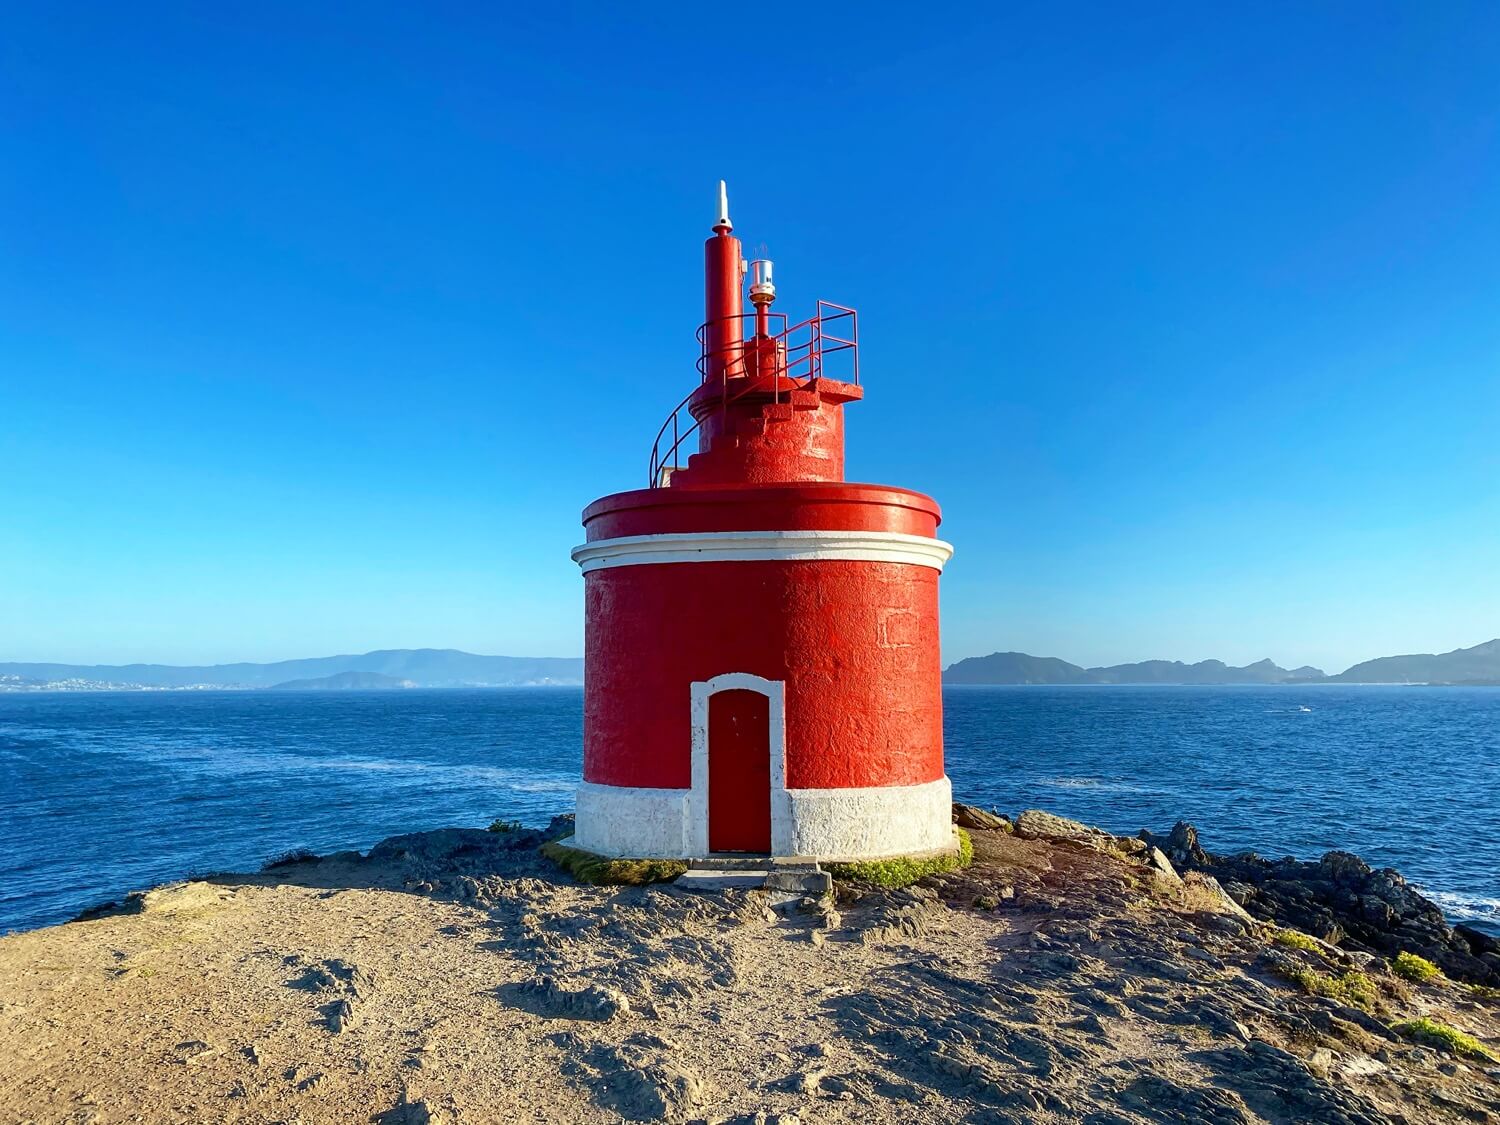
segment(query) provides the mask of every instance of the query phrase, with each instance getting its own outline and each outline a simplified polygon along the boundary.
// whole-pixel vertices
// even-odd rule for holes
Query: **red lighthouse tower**
[[[860,398],[856,312],[821,300],[811,318],[791,326],[772,307],[775,295],[771,261],[744,263],[721,182],[718,217],[706,246],[706,318],[701,330],[700,380],[664,423],[651,452],[648,487],[602,497],[584,510],[585,543],[572,552],[586,579],[584,778],[577,797],[576,845],[609,856],[699,857],[724,851],[853,860],[951,849],[950,789],[942,753],[938,577],[953,548],[935,537],[941,514],[933,499],[910,490],[844,481],[844,407]]]

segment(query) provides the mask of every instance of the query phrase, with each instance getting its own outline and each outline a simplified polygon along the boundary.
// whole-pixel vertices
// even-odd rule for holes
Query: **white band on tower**
[[[863,561],[905,564],[941,570],[953,553],[952,545],[936,538],[893,532],[871,531],[788,530],[643,534],[591,541],[574,548],[571,556],[585,574],[602,569],[649,564],[766,561]]]

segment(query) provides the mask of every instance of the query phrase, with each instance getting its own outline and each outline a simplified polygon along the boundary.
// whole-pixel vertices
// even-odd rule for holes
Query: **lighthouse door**
[[[710,851],[770,853],[771,848],[770,700],[763,693],[742,689],[716,691],[708,699],[708,834]]]

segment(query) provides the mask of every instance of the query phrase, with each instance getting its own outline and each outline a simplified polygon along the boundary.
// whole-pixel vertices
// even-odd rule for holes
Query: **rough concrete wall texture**
[[[771,791],[772,852],[784,855],[813,856],[829,860],[851,860],[936,851],[951,847],[951,787],[946,777],[924,785]],[[709,836],[702,794],[686,789],[628,788],[584,782],[578,789],[575,842],[579,847],[607,856],[652,856],[690,858],[707,853]]]
[[[581,848],[610,857],[690,857],[692,853],[689,831],[692,813],[689,790],[683,789],[643,789],[598,785],[585,781],[577,791],[574,843]]]
[[[920,786],[891,786],[857,789],[788,790],[784,796],[790,828],[789,854],[839,859],[855,859],[939,851],[952,846],[952,796],[950,780],[945,777]]]
[[[935,537],[942,513],[933,498],[910,490],[878,485],[820,482],[798,482],[756,487],[678,488],[643,489],[606,496],[588,506],[582,515],[588,542],[642,534],[677,534],[742,530],[840,530],[886,532]]]
[[[923,784],[943,778],[937,571],[931,567],[867,561],[765,561],[633,565],[586,575],[585,781],[622,786],[686,789],[690,784],[690,684],[728,672],[745,672],[786,683],[786,785],[792,789]]]
[[[826,391],[797,390],[789,380],[781,380],[788,388],[779,396],[757,393],[739,398],[720,408],[718,390],[693,413],[702,415],[699,452],[688,459],[688,470],[675,479],[672,487],[695,487],[726,483],[772,483],[790,481],[841,482],[844,476],[844,432],[843,403],[860,394],[857,387],[830,383]]]

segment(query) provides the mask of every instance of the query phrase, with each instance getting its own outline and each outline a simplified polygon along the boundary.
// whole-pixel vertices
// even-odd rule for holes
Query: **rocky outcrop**
[[[1299,930],[1347,950],[1389,957],[1403,951],[1417,954],[1439,965],[1450,977],[1476,984],[1500,986],[1500,941],[1467,926],[1450,927],[1441,910],[1409,885],[1400,873],[1392,868],[1373,869],[1356,854],[1332,850],[1316,862],[1289,858],[1270,860],[1251,852],[1229,855],[1210,854],[1201,847],[1195,827],[1179,821],[1165,837],[1143,830],[1141,839],[1161,850],[1179,870],[1202,872],[1216,879],[1227,894],[1255,918]]]
[[[1093,846],[1113,846],[1116,838],[1101,829],[1037,809],[1028,809],[1021,812],[1015,820],[1014,830],[1017,835],[1029,839],[1065,839]]]
[[[955,802],[952,807],[954,825],[968,829],[985,830],[1012,831],[1013,827],[1008,818],[995,812],[983,809],[976,806]]]
[[[1303,1125],[1447,1125],[1500,1119],[1500,998],[1444,979],[1403,980],[1384,959],[1248,922],[1188,825],[1149,844],[1032,810],[1021,832],[971,826],[973,863],[897,890],[843,878],[821,897],[732,888],[703,893],[675,884],[611,887],[582,884],[539,854],[539,843],[568,829],[443,830],[395,837],[369,851],[313,858],[140,895],[136,910],[0,940],[0,1121],[373,1121],[381,1125],[455,1125],[463,1121],[712,1122],[729,1125],[1083,1122],[1087,1125]],[[1312,866],[1333,888],[1363,886],[1375,873],[1343,854]]]
[[[1179,820],[1167,836],[1161,838],[1143,829],[1139,836],[1150,845],[1157,847],[1178,867],[1201,867],[1207,858],[1199,843],[1197,830],[1190,824]]]

